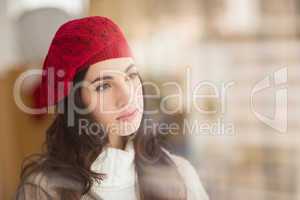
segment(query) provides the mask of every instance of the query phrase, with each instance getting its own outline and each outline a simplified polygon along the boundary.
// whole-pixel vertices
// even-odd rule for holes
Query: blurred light
[[[220,17],[219,21],[220,31],[224,32],[225,34],[228,33],[240,33],[244,34],[256,32],[257,30],[259,11],[259,6],[258,8],[259,2],[256,1],[258,0],[238,0],[240,1],[232,0],[227,0],[224,15]]]
[[[25,11],[39,8],[48,7],[58,8],[62,9],[66,11],[71,15],[79,15],[84,12],[87,7],[89,1],[85,0],[63,0],[65,1],[57,0],[9,0],[7,4],[8,13],[10,16],[17,17]]]
[[[151,72],[153,72],[157,75],[164,73],[170,74],[177,73],[174,69],[175,66],[183,66],[187,65],[186,54],[192,47],[196,45],[195,42],[199,41],[202,35],[202,25],[201,21],[195,16],[190,16],[184,17],[174,19],[170,18],[162,18],[159,22],[155,24],[156,28],[155,32],[151,32],[148,38],[135,41],[134,46],[135,52],[138,58],[138,62],[142,65],[146,65],[151,66]]]

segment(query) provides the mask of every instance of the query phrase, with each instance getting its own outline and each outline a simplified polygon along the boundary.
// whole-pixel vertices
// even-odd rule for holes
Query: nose
[[[129,103],[131,95],[131,88],[130,84],[125,80],[127,79],[121,79],[119,83],[116,92],[116,107],[120,109],[127,106]]]

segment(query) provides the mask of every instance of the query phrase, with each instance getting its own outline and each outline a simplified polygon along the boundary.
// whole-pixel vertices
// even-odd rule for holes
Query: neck
[[[109,137],[109,144],[108,142],[107,146],[119,149],[123,149],[125,148],[125,144],[127,140],[127,137],[125,136],[121,136],[114,134],[110,134]]]

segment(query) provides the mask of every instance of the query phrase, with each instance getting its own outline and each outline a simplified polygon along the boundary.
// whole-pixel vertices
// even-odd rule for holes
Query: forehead
[[[124,57],[122,58],[114,58],[103,61],[98,62],[90,66],[87,73],[85,78],[88,80],[90,80],[101,75],[115,75],[124,73],[124,72],[129,65],[134,64],[134,60],[130,57]]]

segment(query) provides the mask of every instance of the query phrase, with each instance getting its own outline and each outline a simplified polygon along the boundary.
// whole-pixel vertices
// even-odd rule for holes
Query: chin
[[[120,130],[119,135],[122,136],[129,136],[134,134],[137,130],[138,129],[132,129],[128,130]]]

